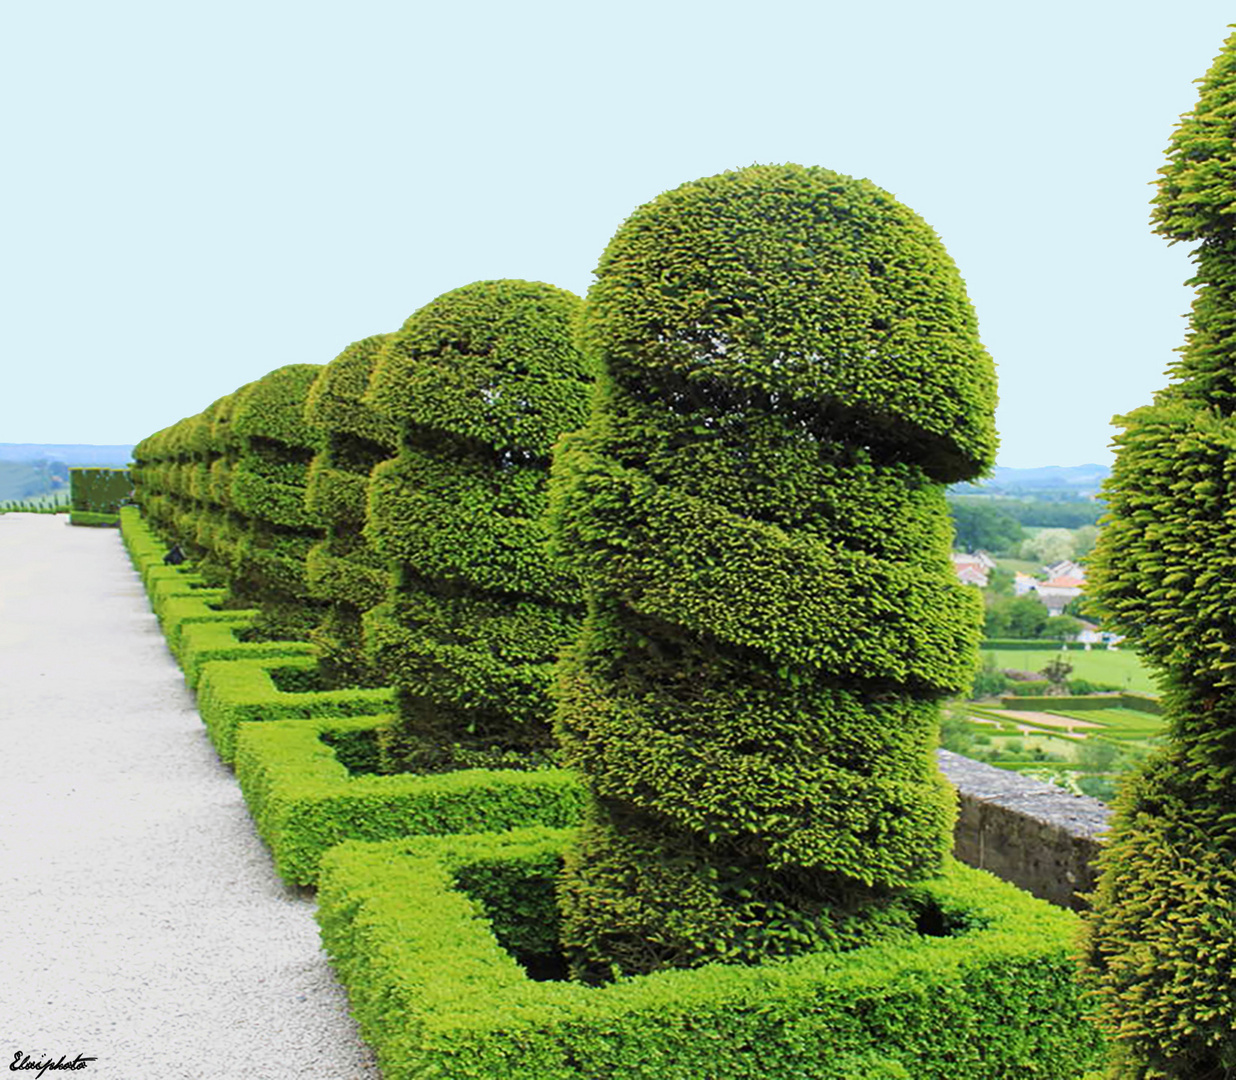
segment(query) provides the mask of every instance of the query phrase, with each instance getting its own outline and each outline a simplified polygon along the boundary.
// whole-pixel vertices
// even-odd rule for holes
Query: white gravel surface
[[[19,1080],[33,1080],[38,1070],[18,1068],[23,1054],[38,1062],[94,1058],[70,1075],[102,1080],[141,1080],[145,1078],[377,1080],[379,1073],[348,1014],[345,996],[319,947],[312,894],[289,889],[279,881],[251,823],[232,773],[219,763],[115,530],[68,526],[66,516],[0,514],[0,1067]],[[70,1074],[59,1070],[42,1073],[45,1080]]]

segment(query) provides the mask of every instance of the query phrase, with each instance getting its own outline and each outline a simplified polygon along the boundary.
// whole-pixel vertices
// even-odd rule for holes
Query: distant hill
[[[74,466],[99,466],[124,467],[131,462],[133,446],[128,445],[54,444],[14,444],[0,443],[0,501],[19,501],[69,493],[69,467]]]
[[[133,445],[53,444],[16,444],[0,443],[0,462],[32,463],[45,462],[59,462],[72,466],[125,466],[131,462]]]
[[[1035,497],[1047,499],[1089,499],[1098,495],[1103,481],[1110,475],[1110,468],[1095,463],[1073,466],[1046,466],[1034,468],[1012,468],[996,466],[991,477],[974,483],[956,484],[951,490],[956,494],[1003,495],[1013,497]]]

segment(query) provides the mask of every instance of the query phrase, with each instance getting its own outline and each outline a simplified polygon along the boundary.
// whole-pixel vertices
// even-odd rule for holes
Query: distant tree
[[[1068,615],[1049,616],[1041,632],[1043,637],[1056,640],[1065,640],[1076,636],[1083,629],[1080,621]]]
[[[979,700],[997,696],[1007,689],[1010,681],[1007,675],[997,667],[993,657],[985,655],[980,670],[975,676],[969,696],[970,700]],[[945,743],[946,748],[955,749]]]
[[[1072,530],[1061,528],[1044,528],[1021,544],[1021,558],[1039,562],[1046,567],[1060,561],[1073,558],[1075,553],[1074,536]]]
[[[1049,693],[1057,695],[1064,695],[1068,693],[1067,681],[1068,675],[1072,673],[1073,666],[1061,658],[1057,657],[1048,663],[1039,673],[1051,683]]]
[[[1082,559],[1089,555],[1096,545],[1100,530],[1097,525],[1085,525],[1074,530],[1074,559]]]
[[[986,594],[993,597],[1013,595],[1015,576],[1013,571],[998,566],[989,573]]]
[[[985,623],[985,635],[992,638],[1004,637],[1026,639],[1040,638],[1045,630],[1049,616],[1043,604],[1031,595],[1020,597],[998,598],[987,608]]]
[[[1080,768],[1088,772],[1097,773],[1105,773],[1113,770],[1119,755],[1118,750],[1112,743],[1092,737],[1086,739],[1078,749],[1077,761]]]
[[[1010,515],[986,502],[950,500],[949,506],[955,529],[954,545],[958,550],[967,551],[984,550],[995,553],[1002,553],[1012,549],[1021,542],[1025,534],[1021,525]]]

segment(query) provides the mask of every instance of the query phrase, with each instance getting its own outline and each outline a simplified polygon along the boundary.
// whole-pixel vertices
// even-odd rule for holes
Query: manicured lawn
[[[1049,645],[1041,650],[983,650],[983,657],[992,656],[998,668],[1040,672],[1053,659],[1062,658],[1073,667],[1072,678],[1084,678],[1134,692],[1156,694],[1157,688],[1135,652],[1124,649],[1112,651],[1105,648],[1098,648],[1087,651],[1078,647],[1071,647],[1065,652]]]

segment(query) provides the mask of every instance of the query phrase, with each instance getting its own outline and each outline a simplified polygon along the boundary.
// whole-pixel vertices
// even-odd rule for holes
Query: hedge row
[[[313,885],[321,854],[344,839],[386,839],[421,833],[500,831],[524,824],[567,825],[580,821],[585,795],[576,777],[562,770],[508,771],[473,770],[435,775],[376,775],[382,742],[394,722],[391,689],[313,690],[321,680],[316,657],[305,642],[238,642],[235,629],[250,624],[255,613],[214,610],[225,590],[210,587],[198,574],[163,564],[168,546],[153,535],[134,508],[122,510],[122,534],[173,651],[194,688],[205,727],[221,759],[234,765],[247,805],[283,879],[293,885]]]
[[[574,834],[522,828],[500,835],[432,837],[336,846],[323,857],[317,905],[324,943],[349,994],[351,1006],[387,1080],[523,1077],[545,1080],[607,1076],[688,1080],[788,1076],[828,1080],[881,1077],[923,1080],[1023,1080],[1027,1077],[1075,1078],[1100,1059],[1101,1045],[1073,983],[1072,944],[1077,919],[985,874],[948,861],[943,874],[914,887],[907,901],[917,920],[899,936],[840,956],[820,952],[765,966],[717,965],[632,978],[599,988],[543,977],[555,969],[559,928],[553,887]]]

